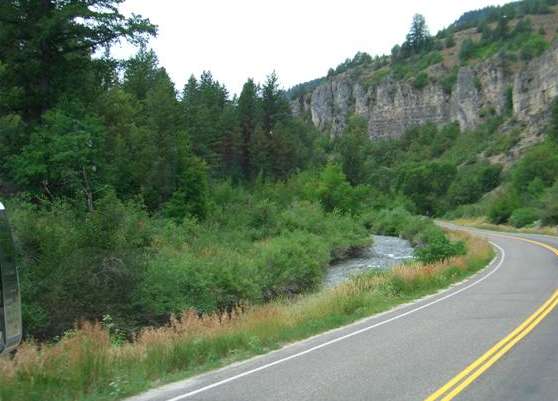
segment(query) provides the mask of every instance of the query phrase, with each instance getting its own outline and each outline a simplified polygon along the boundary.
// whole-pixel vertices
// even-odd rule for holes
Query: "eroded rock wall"
[[[432,81],[420,90],[409,81],[398,81],[388,78],[375,85],[368,86],[349,71],[331,78],[313,91],[302,96],[291,103],[293,112],[300,115],[309,115],[315,126],[334,135],[340,135],[346,126],[348,117],[354,113],[368,119],[368,130],[370,137],[399,137],[407,128],[428,122],[441,123],[457,121],[463,130],[474,128],[482,121],[483,114],[494,112],[502,115],[511,105],[516,119],[529,123],[540,118],[548,109],[552,101],[558,94],[558,48],[554,47],[540,57],[520,66],[513,66],[496,57],[470,67],[459,68],[456,82],[451,91],[446,90],[438,83],[447,72],[441,66],[429,72]]]

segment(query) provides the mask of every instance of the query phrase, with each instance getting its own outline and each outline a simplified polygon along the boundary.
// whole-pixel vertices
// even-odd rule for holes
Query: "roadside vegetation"
[[[280,298],[260,306],[238,305],[225,314],[219,313],[200,315],[195,310],[187,310],[171,318],[169,324],[156,328],[146,328],[138,332],[133,342],[124,342],[109,320],[97,324],[85,323],[66,333],[57,343],[50,345],[38,345],[32,342],[25,343],[13,359],[0,359],[0,398],[5,401],[26,400],[114,400],[164,382],[181,378],[274,349],[286,344],[357,320],[434,292],[460,280],[484,267],[494,255],[488,242],[460,233],[451,233],[451,242],[468,251],[464,255],[445,258],[441,261],[423,264],[416,262],[387,271],[375,271],[361,275],[338,287],[308,295],[291,298]],[[396,219],[387,219],[392,224],[399,224]],[[418,225],[429,224],[422,221]]]
[[[492,192],[483,197],[479,202],[461,206],[448,213],[446,217],[454,219],[469,218],[484,218],[486,222],[495,225],[509,225],[516,229],[525,229],[545,230],[543,226],[554,227],[558,226],[558,103],[555,103],[551,111],[551,121],[548,127],[544,141],[528,149],[520,160],[507,171],[498,190]]]

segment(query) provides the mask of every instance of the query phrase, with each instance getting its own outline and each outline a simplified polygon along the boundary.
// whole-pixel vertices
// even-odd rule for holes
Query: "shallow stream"
[[[330,288],[350,279],[352,275],[358,274],[373,269],[389,269],[404,262],[413,258],[413,249],[409,241],[397,237],[374,235],[374,240],[373,245],[365,249],[359,257],[344,260],[334,264],[329,269],[324,284],[325,288]]]

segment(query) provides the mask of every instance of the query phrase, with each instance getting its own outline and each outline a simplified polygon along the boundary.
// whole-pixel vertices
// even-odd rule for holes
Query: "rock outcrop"
[[[303,95],[291,102],[292,109],[295,114],[309,116],[316,127],[333,135],[340,135],[346,126],[348,117],[354,114],[364,117],[368,122],[369,137],[398,137],[408,128],[428,122],[441,123],[457,121],[463,130],[475,128],[487,113],[504,113],[511,107],[515,118],[521,122],[531,123],[538,120],[548,109],[552,101],[558,94],[558,47],[553,47],[541,56],[527,63],[512,64],[498,57],[494,57],[478,64],[460,68],[451,91],[440,83],[444,75],[449,73],[441,64],[429,72],[430,82],[422,88],[416,88],[413,82],[388,78],[372,85],[367,85],[366,80],[349,71],[330,78],[311,92]]]

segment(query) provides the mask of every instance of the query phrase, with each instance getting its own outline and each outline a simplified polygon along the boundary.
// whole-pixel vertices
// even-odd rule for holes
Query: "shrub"
[[[538,210],[533,208],[520,208],[513,211],[511,215],[509,220],[512,225],[517,228],[521,228],[532,224],[539,219],[539,214],[540,214]]]
[[[317,188],[317,194],[323,207],[327,212],[331,212],[336,209],[343,212],[355,213],[358,208],[359,193],[358,189],[351,187],[344,174],[341,167],[335,164],[328,164],[321,173]]]
[[[471,39],[467,38],[462,43],[459,52],[459,58],[462,63],[466,62],[473,57],[476,50],[476,45]]]
[[[521,58],[525,61],[529,61],[535,58],[540,56],[549,46],[549,45],[542,36],[538,35],[532,35],[523,45],[520,52]]]
[[[439,261],[444,261],[455,256],[464,255],[466,252],[465,244],[461,241],[451,242],[438,227],[430,227],[429,228],[421,232],[418,238],[423,244],[415,250],[415,255],[418,260],[424,263],[433,263]]]
[[[259,256],[257,262],[258,268],[263,277],[263,294],[265,299],[271,299],[282,294],[295,294],[315,287],[321,283],[330,258],[328,246],[321,238],[313,234],[301,231],[295,231],[282,234],[262,244],[258,252]]]
[[[423,89],[428,85],[429,79],[428,74],[424,72],[420,72],[416,77],[413,83],[414,88],[418,90],[422,90]]]
[[[542,215],[544,224],[553,225],[558,225],[558,181],[556,181],[552,187],[548,189],[543,198],[543,210]]]
[[[20,270],[24,316],[26,331],[41,339],[60,334],[73,327],[75,322],[83,319],[96,320],[107,314],[111,314],[119,325],[130,327],[134,325],[134,307],[131,296],[140,279],[145,263],[146,249],[152,241],[154,230],[144,209],[133,202],[126,203],[120,202],[112,192],[97,202],[95,211],[76,210],[69,202],[57,202],[39,207],[20,200],[13,202],[11,217],[17,246],[23,257]]]
[[[554,183],[558,169],[558,146],[551,141],[547,141],[531,148],[519,162],[513,167],[512,174],[512,183],[515,189],[519,193],[525,193],[528,189],[530,183],[537,178],[541,180],[546,187],[550,186]]]
[[[443,76],[441,80],[440,79],[440,84],[445,92],[449,94],[451,94],[454,86],[456,85],[458,76],[458,70],[459,69],[455,68],[450,71],[450,72]]]
[[[519,206],[519,202],[515,196],[510,194],[504,194],[495,199],[490,206],[488,212],[488,216],[491,223],[498,224],[502,224],[506,223],[512,214],[515,209]]]
[[[464,204],[476,202],[487,192],[495,188],[500,183],[501,167],[499,166],[491,165],[487,163],[479,163],[472,165],[464,166],[458,172],[457,176],[448,189],[448,200],[452,206],[456,206]]]

